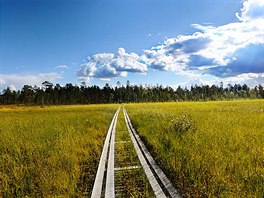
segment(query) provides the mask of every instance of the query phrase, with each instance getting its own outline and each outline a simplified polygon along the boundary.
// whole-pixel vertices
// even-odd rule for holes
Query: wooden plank
[[[105,197],[109,198],[113,198],[115,197],[115,193],[114,176],[114,162],[115,138],[116,127],[118,116],[118,114],[120,109],[119,107],[116,118],[115,119],[112,131],[109,154],[107,170],[106,180],[106,184]]]
[[[119,142],[115,142],[115,144],[121,144],[130,143],[132,141],[117,141]]]
[[[115,171],[120,171],[127,170],[138,169],[142,167],[138,166],[129,166],[127,167],[117,167],[116,166]]]
[[[130,126],[131,130],[139,144],[149,163],[161,181],[163,185],[166,189],[170,195],[171,197],[180,198],[181,198],[181,196],[177,190],[175,188],[167,177],[161,169],[157,164],[154,159],[151,155],[142,141],[139,136],[136,132],[132,125],[128,115],[126,111],[124,110],[125,113],[128,121],[128,125]]]
[[[127,127],[132,141],[137,154],[141,164],[144,170],[150,184],[157,198],[165,198],[166,196],[163,191],[161,187],[155,177],[147,163],[144,157],[136,140],[134,136],[133,135],[128,123],[128,118],[126,115],[125,109],[123,109],[123,111]]]
[[[101,197],[102,190],[103,184],[104,175],[106,162],[107,158],[107,154],[109,146],[110,138],[114,124],[115,122],[120,108],[119,108],[114,115],[109,128],[107,134],[104,144],[104,145],[100,159],[99,164],[96,175],[95,181],[93,187],[91,198],[97,198]]]

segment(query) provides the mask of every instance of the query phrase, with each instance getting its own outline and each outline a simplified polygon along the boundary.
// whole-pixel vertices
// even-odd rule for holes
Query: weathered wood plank
[[[156,197],[161,198],[165,198],[166,196],[163,191],[161,187],[155,177],[147,163],[144,157],[136,140],[132,133],[131,129],[130,129],[128,121],[128,117],[127,117],[125,109],[123,109],[123,111],[126,123],[130,136],[139,159],[142,166],[144,170],[150,184],[153,190]]]
[[[109,154],[107,170],[106,180],[106,184],[105,197],[110,198],[114,198],[115,196],[115,191],[114,174],[114,162],[115,138],[116,127],[119,110],[120,109],[119,107],[117,114],[116,119],[115,119],[112,131]]]
[[[121,144],[130,143],[132,141],[117,141],[119,142],[115,142],[115,144]]]
[[[127,167],[117,167],[113,170],[118,171],[128,170],[137,169],[141,168],[141,166],[129,166]]]
[[[95,181],[93,187],[91,198],[97,198],[101,197],[102,190],[103,184],[104,175],[106,163],[108,150],[109,146],[110,139],[113,127],[116,120],[119,109],[118,109],[114,115],[109,128],[107,134],[104,144],[104,145],[100,159],[99,164],[96,175]]]
[[[161,169],[157,164],[154,159],[149,152],[146,147],[133,127],[128,115],[126,111],[125,112],[127,118],[128,124],[129,125],[131,130],[140,146],[142,150],[142,151],[146,157],[147,160],[159,178],[163,185],[166,189],[170,196],[174,198],[181,198],[181,196],[179,193]]]

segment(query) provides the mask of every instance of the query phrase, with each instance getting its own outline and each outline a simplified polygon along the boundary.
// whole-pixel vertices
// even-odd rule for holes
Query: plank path
[[[119,107],[114,115],[108,131],[106,136],[95,179],[91,196],[92,198],[96,198],[105,197],[110,198],[119,197],[123,193],[118,189],[127,190],[122,187],[115,185],[115,180],[117,180],[116,172],[132,171],[140,169],[143,169],[146,179],[151,187],[153,196],[160,198],[167,197],[179,198],[182,197],[155,161],[140,138],[136,131],[133,127],[128,114],[123,107],[123,116],[125,120],[126,128],[126,132],[128,132],[130,139],[129,141],[123,141],[115,142],[116,132],[116,127],[119,113],[121,108]],[[132,142],[134,147],[133,151],[137,157],[138,161],[139,161],[138,165],[134,165],[121,167],[115,167],[115,148],[115,144],[128,144]],[[130,197],[133,197],[132,193]]]

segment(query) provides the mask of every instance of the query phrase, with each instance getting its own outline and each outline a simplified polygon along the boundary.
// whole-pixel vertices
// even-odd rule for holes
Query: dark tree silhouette
[[[181,101],[198,101],[221,100],[226,100],[248,98],[254,99],[255,98],[264,98],[264,93],[263,86],[260,84],[253,89],[252,89],[245,84],[242,85],[238,84],[233,85],[229,84],[225,88],[221,82],[220,86],[214,85],[194,85],[189,89],[179,86],[176,90],[168,86],[164,87],[161,85],[151,86],[153,85],[131,85],[129,80],[124,87],[118,80],[116,87],[111,87],[107,82],[103,88],[101,88],[95,85],[91,86],[86,86],[86,84],[82,84],[81,86],[73,85],[69,83],[64,86],[57,84],[54,86],[50,81],[44,81],[41,88],[36,86],[24,85],[21,91],[12,91],[10,87],[5,88],[0,96],[0,104],[14,104],[37,105],[49,105],[82,104],[94,104],[107,103],[152,102]]]

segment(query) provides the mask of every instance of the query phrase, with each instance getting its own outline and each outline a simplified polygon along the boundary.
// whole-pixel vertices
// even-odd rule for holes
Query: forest
[[[188,88],[179,86],[176,90],[168,86],[165,87],[161,85],[130,85],[129,80],[124,86],[118,81],[115,87],[110,86],[107,82],[103,88],[95,85],[91,86],[87,86],[83,84],[80,86],[69,83],[64,86],[57,84],[55,85],[48,81],[43,82],[41,87],[36,86],[24,85],[22,89],[17,91],[12,90],[8,87],[1,92],[0,99],[0,104],[6,104],[43,105],[57,105],[80,104],[92,104],[115,103],[127,103],[150,102],[186,101],[210,101],[221,100],[244,99],[264,99],[264,93],[263,86],[260,84],[252,88],[245,84],[242,85],[238,84],[233,85],[229,84],[225,88],[221,82],[220,85],[195,85]]]

